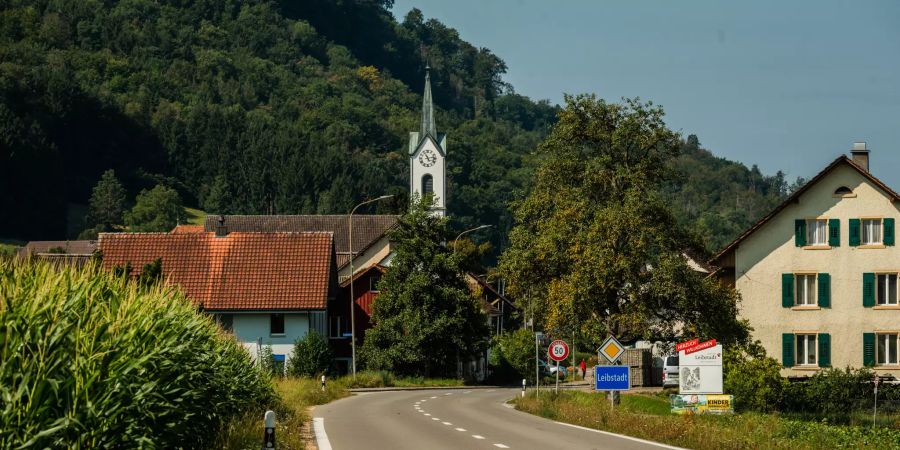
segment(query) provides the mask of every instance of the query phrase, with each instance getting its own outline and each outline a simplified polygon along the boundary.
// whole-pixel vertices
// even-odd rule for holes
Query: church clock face
[[[433,150],[429,148],[425,148],[420,154],[418,159],[421,164],[425,167],[430,167],[434,165],[437,160],[437,156]]]

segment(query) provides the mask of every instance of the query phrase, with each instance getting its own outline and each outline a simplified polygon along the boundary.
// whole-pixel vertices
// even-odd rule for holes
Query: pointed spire
[[[430,67],[426,66],[425,88],[424,89],[422,113],[421,134],[421,139],[428,133],[433,139],[437,139],[437,135],[434,117],[433,103],[432,99],[430,77]]]

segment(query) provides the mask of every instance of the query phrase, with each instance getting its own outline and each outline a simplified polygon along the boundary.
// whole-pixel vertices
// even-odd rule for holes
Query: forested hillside
[[[214,213],[345,213],[360,199],[391,193],[398,195],[395,202],[378,205],[384,212],[404,206],[408,189],[407,132],[417,129],[425,65],[431,65],[438,130],[448,133],[449,169],[448,209],[456,227],[497,224],[492,240],[502,246],[511,221],[507,203],[525,187],[531,172],[528,156],[555,121],[557,106],[518,95],[502,80],[506,64],[489,50],[465,42],[456,31],[414,9],[395,21],[389,0],[305,0],[301,2],[253,0],[11,0],[0,12],[0,207],[0,238],[57,239],[91,226],[79,215],[105,170],[114,169],[130,198],[159,184],[176,189],[186,204]],[[727,240],[785,193],[782,185],[770,189],[771,179],[686,144],[686,151],[676,165],[687,177],[671,186],[671,195],[687,223],[713,235],[709,248]]]

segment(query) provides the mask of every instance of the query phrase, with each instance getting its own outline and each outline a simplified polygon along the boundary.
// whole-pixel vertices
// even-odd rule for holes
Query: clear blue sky
[[[509,65],[505,79],[520,94],[561,104],[564,93],[595,93],[608,100],[638,96],[664,106],[670,128],[698,136],[702,145],[720,156],[758,166],[767,174],[783,169],[791,180],[797,176],[809,178],[841,153],[847,153],[853,141],[866,140],[871,151],[872,172],[900,192],[900,1],[750,1],[746,2],[658,0],[654,1],[442,0],[396,0],[393,11],[400,21],[413,6],[460,32],[462,38],[477,46],[489,48]]]

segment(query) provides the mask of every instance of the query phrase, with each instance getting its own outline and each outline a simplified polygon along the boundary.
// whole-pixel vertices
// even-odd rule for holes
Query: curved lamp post
[[[349,235],[348,244],[349,248],[350,282],[350,308],[349,312],[351,320],[351,337],[352,359],[352,373],[355,380],[356,374],[355,329],[355,314],[354,275],[354,268],[353,263],[354,257],[352,249],[352,216],[358,208],[367,204],[394,197],[393,195],[386,195],[365,201],[355,206],[351,211],[349,215]]]
[[[456,252],[457,246],[457,241],[464,235],[468,233],[492,227],[492,225],[480,225],[480,226],[466,230],[462,232],[454,239],[453,244],[453,251]]]

